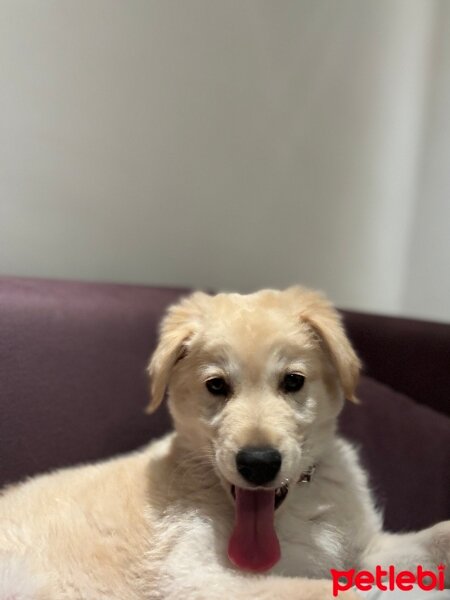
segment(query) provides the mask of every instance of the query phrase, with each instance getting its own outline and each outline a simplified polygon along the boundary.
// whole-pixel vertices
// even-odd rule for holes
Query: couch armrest
[[[342,311],[348,334],[363,362],[365,373],[420,402],[444,413],[450,416],[450,324],[438,323],[346,311]]]

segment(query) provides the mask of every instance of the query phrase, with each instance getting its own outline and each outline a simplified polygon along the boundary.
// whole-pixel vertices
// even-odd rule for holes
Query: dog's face
[[[359,362],[343,330],[337,313],[321,295],[299,288],[291,288],[283,292],[265,290],[251,295],[221,294],[214,296],[197,293],[171,308],[162,324],[160,341],[149,367],[152,384],[152,409],[159,405],[168,387],[170,408],[177,430],[192,449],[212,457],[214,468],[231,498],[236,488],[250,489],[259,488],[277,489],[276,500],[280,505],[287,493],[289,484],[297,482],[305,471],[315,462],[334,431],[335,421],[345,397],[352,398],[359,370]]]

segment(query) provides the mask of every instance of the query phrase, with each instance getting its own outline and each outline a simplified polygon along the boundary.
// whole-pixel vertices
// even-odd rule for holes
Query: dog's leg
[[[166,580],[166,585],[159,585],[155,595],[151,594],[152,600],[178,600],[182,598],[188,600],[237,600],[333,600],[333,584],[331,580],[317,580],[302,578],[292,578],[277,576],[246,576],[232,575],[228,573],[218,573],[214,575],[210,573],[206,576],[201,576],[201,571],[187,579],[178,577],[173,579],[170,583]],[[339,600],[362,600],[361,596],[353,590],[339,592]]]
[[[415,570],[419,564],[425,569],[435,571],[440,564],[445,566],[445,586],[450,588],[450,521],[445,521],[418,532],[401,534],[394,534],[383,532],[375,536],[362,556],[361,565],[363,569],[374,570],[378,564],[384,568],[389,565],[394,565],[397,569],[408,570]]]

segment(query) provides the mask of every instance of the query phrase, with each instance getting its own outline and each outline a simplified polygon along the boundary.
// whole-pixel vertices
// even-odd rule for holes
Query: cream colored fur
[[[0,500],[0,600],[250,600],[326,600],[332,598],[329,568],[370,568],[378,564],[394,564],[407,568],[420,564],[433,568],[450,558],[450,522],[404,537],[383,533],[380,520],[353,447],[335,435],[335,420],[346,398],[353,398],[360,365],[333,307],[320,295],[297,287],[281,292],[266,290],[251,295],[223,294],[212,297],[198,292],[169,310],[162,324],[160,341],[149,367],[152,384],[151,410],[155,410],[167,391],[176,431],[138,452],[95,465],[72,468],[39,477],[5,491]],[[234,512],[230,484],[245,486],[235,467],[236,450],[248,444],[272,444],[282,452],[283,463],[274,488],[285,478],[291,482],[287,498],[276,513],[275,523],[282,550],[282,560],[266,575],[253,575],[233,568],[226,555]],[[299,392],[290,396],[280,393],[279,379],[287,370],[303,373],[306,382]],[[212,377],[224,377],[233,391],[227,399],[210,395],[204,382]],[[318,465],[311,483],[296,484],[301,474],[312,464]],[[356,597],[350,592],[339,596],[347,599]]]

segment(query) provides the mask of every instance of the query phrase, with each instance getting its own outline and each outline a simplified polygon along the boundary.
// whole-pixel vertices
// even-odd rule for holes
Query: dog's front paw
[[[448,520],[437,524],[421,532],[422,538],[422,542],[426,549],[429,555],[431,563],[436,566],[443,565],[446,567],[445,579],[446,587],[450,586],[450,520]]]
[[[353,590],[349,590],[347,591],[339,592],[338,597],[337,595],[337,600],[363,600],[363,598],[357,591]],[[327,596],[327,600],[332,597]],[[325,596],[324,595],[324,600],[325,600]]]
[[[299,598],[303,598],[307,597],[308,600],[334,600],[337,594],[337,600],[362,600],[362,596],[358,592],[353,589],[347,590],[340,590],[336,592],[333,588],[332,580],[319,580],[313,582],[314,589],[310,596],[305,596],[305,591],[304,583],[301,587],[299,586],[298,596],[296,596],[296,600]]]

